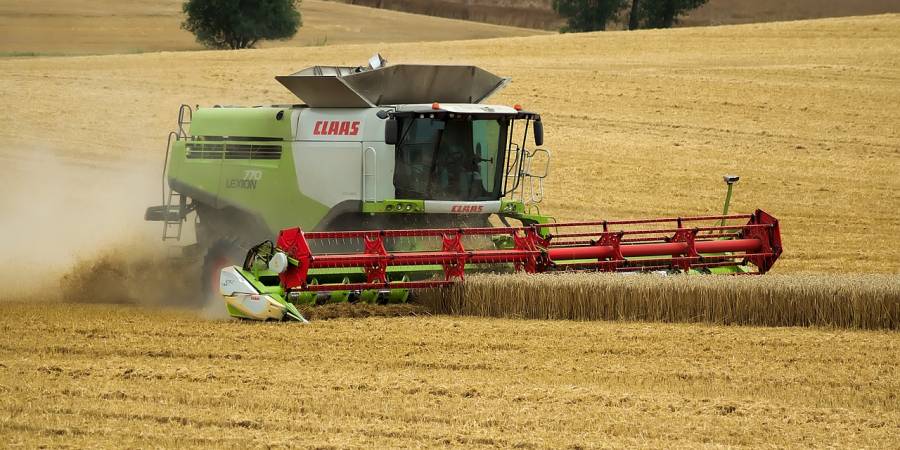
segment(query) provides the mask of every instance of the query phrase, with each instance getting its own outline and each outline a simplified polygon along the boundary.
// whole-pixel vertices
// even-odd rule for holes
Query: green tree
[[[198,42],[207,47],[219,49],[227,48],[234,49],[251,48],[260,40],[285,40],[294,36],[302,23],[301,16],[298,7],[300,0],[186,0],[182,7],[185,17],[181,27],[194,34]]]
[[[567,25],[560,31],[567,32],[578,32],[601,31],[606,29],[608,23],[617,21],[620,13],[628,4],[630,0],[553,0],[553,7],[556,12],[567,19]]]
[[[706,4],[709,0],[640,0],[638,15],[639,15],[642,28],[670,28],[677,22],[678,17],[689,11]],[[639,3],[635,0],[633,8]],[[632,19],[632,25],[638,22]]]

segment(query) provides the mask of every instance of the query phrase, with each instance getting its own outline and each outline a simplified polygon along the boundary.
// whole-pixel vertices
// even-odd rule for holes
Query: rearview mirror
[[[542,121],[539,119],[534,121],[534,138],[535,146],[539,147],[543,145],[543,130]]]
[[[386,120],[385,125],[385,135],[384,142],[389,145],[394,145],[398,144],[400,137],[400,132],[398,120],[393,118],[391,118]]]

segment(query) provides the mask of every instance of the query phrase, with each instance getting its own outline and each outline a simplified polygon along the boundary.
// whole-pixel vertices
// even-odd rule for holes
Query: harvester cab
[[[345,301],[404,302],[412,289],[450,285],[471,271],[520,272],[575,271],[721,273],[766,273],[782,251],[777,220],[763,211],[747,214],[612,221],[557,223],[537,210],[550,166],[550,152],[542,148],[544,132],[540,114],[513,107],[483,103],[510,81],[473,66],[389,65],[378,55],[365,67],[316,66],[276,79],[304,103],[291,105],[197,108],[181,107],[178,131],[171,134],[164,175],[163,205],[148,208],[145,218],[164,222],[163,239],[181,238],[183,224],[193,219],[197,242],[190,247],[205,253],[204,277],[224,298],[232,316],[253,319],[302,319],[295,305]]]

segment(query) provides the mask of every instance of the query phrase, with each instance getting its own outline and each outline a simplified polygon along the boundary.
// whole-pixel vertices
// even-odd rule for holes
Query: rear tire
[[[205,255],[201,271],[201,289],[205,298],[210,298],[219,294],[219,281],[220,273],[223,268],[235,265],[241,265],[244,256],[235,239],[219,239],[212,244]]]

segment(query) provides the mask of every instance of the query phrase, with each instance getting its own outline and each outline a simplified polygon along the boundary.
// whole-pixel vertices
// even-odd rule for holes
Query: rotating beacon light
[[[722,216],[727,216],[732,196],[733,191],[733,187],[740,179],[740,177],[735,175],[726,175],[722,178],[727,185],[726,199],[725,197],[723,212]],[[722,218],[721,226],[724,226],[726,219]]]

